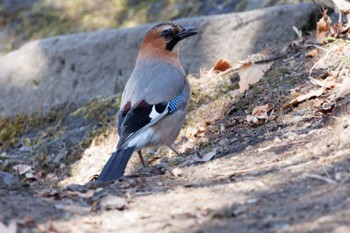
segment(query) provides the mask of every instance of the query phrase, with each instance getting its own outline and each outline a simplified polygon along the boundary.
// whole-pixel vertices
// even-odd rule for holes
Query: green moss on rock
[[[33,161],[34,167],[38,169],[43,169],[52,172],[56,169],[59,169],[62,162],[69,168],[71,164],[77,160],[84,148],[88,147],[96,136],[106,134],[110,128],[116,127],[117,119],[116,115],[119,109],[120,103],[120,95],[106,97],[97,97],[87,100],[71,103],[67,103],[61,104],[50,109],[40,111],[27,115],[18,115],[12,118],[8,117],[0,119],[0,153],[5,152],[9,154],[16,154],[23,155],[23,160],[28,161],[28,159]],[[58,157],[61,153],[65,153],[65,156]],[[7,167],[6,169],[11,169],[11,167]]]

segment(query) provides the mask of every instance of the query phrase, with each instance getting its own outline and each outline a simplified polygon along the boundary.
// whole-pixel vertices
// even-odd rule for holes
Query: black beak
[[[198,29],[194,27],[185,27],[182,29],[184,29],[183,31],[178,33],[176,36],[179,40],[181,40],[194,35],[198,33]]]

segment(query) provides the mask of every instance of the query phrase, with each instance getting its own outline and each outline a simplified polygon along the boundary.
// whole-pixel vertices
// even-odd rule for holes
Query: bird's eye
[[[171,29],[167,29],[163,31],[162,30],[161,36],[165,38],[165,39],[169,39],[172,38],[173,34],[173,31]]]

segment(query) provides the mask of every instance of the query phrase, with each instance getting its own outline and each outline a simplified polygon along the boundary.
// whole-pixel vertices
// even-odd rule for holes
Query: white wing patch
[[[149,116],[151,119],[152,120],[156,119],[161,113],[158,113],[156,109],[155,105],[153,105],[152,110]]]
[[[154,136],[154,132],[152,128],[148,128],[143,131],[144,132],[139,133],[129,140],[127,147],[134,147],[138,148],[136,149],[141,148],[151,141]]]
[[[148,138],[149,141],[151,131],[153,135],[153,131],[150,127],[157,123],[157,122],[169,112],[168,109],[169,104],[168,104],[165,109],[162,113],[158,113],[155,108],[155,106],[152,107],[152,110],[149,116],[151,117],[151,121],[146,125],[140,129],[136,132],[129,135],[125,141],[120,147],[121,148],[123,148],[133,146],[135,145],[137,149],[139,148],[138,146],[142,144],[141,140],[139,139],[143,139],[144,140]],[[148,131],[144,134],[142,134],[146,131]],[[132,140],[135,138],[137,138],[136,140]],[[132,142],[132,143],[129,142],[133,141]]]

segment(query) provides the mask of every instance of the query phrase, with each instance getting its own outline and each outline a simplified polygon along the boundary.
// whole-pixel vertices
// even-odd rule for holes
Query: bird
[[[172,146],[183,126],[190,100],[190,86],[179,58],[179,49],[183,40],[198,33],[197,27],[185,27],[173,22],[164,22],[156,25],[149,30],[143,38],[134,68],[123,90],[118,118],[118,131],[119,139],[116,148],[103,168],[96,180],[104,182],[118,180],[123,176],[126,166],[134,151],[138,152],[141,162],[145,166],[141,151],[142,148],[165,145],[178,154],[176,150]]]

